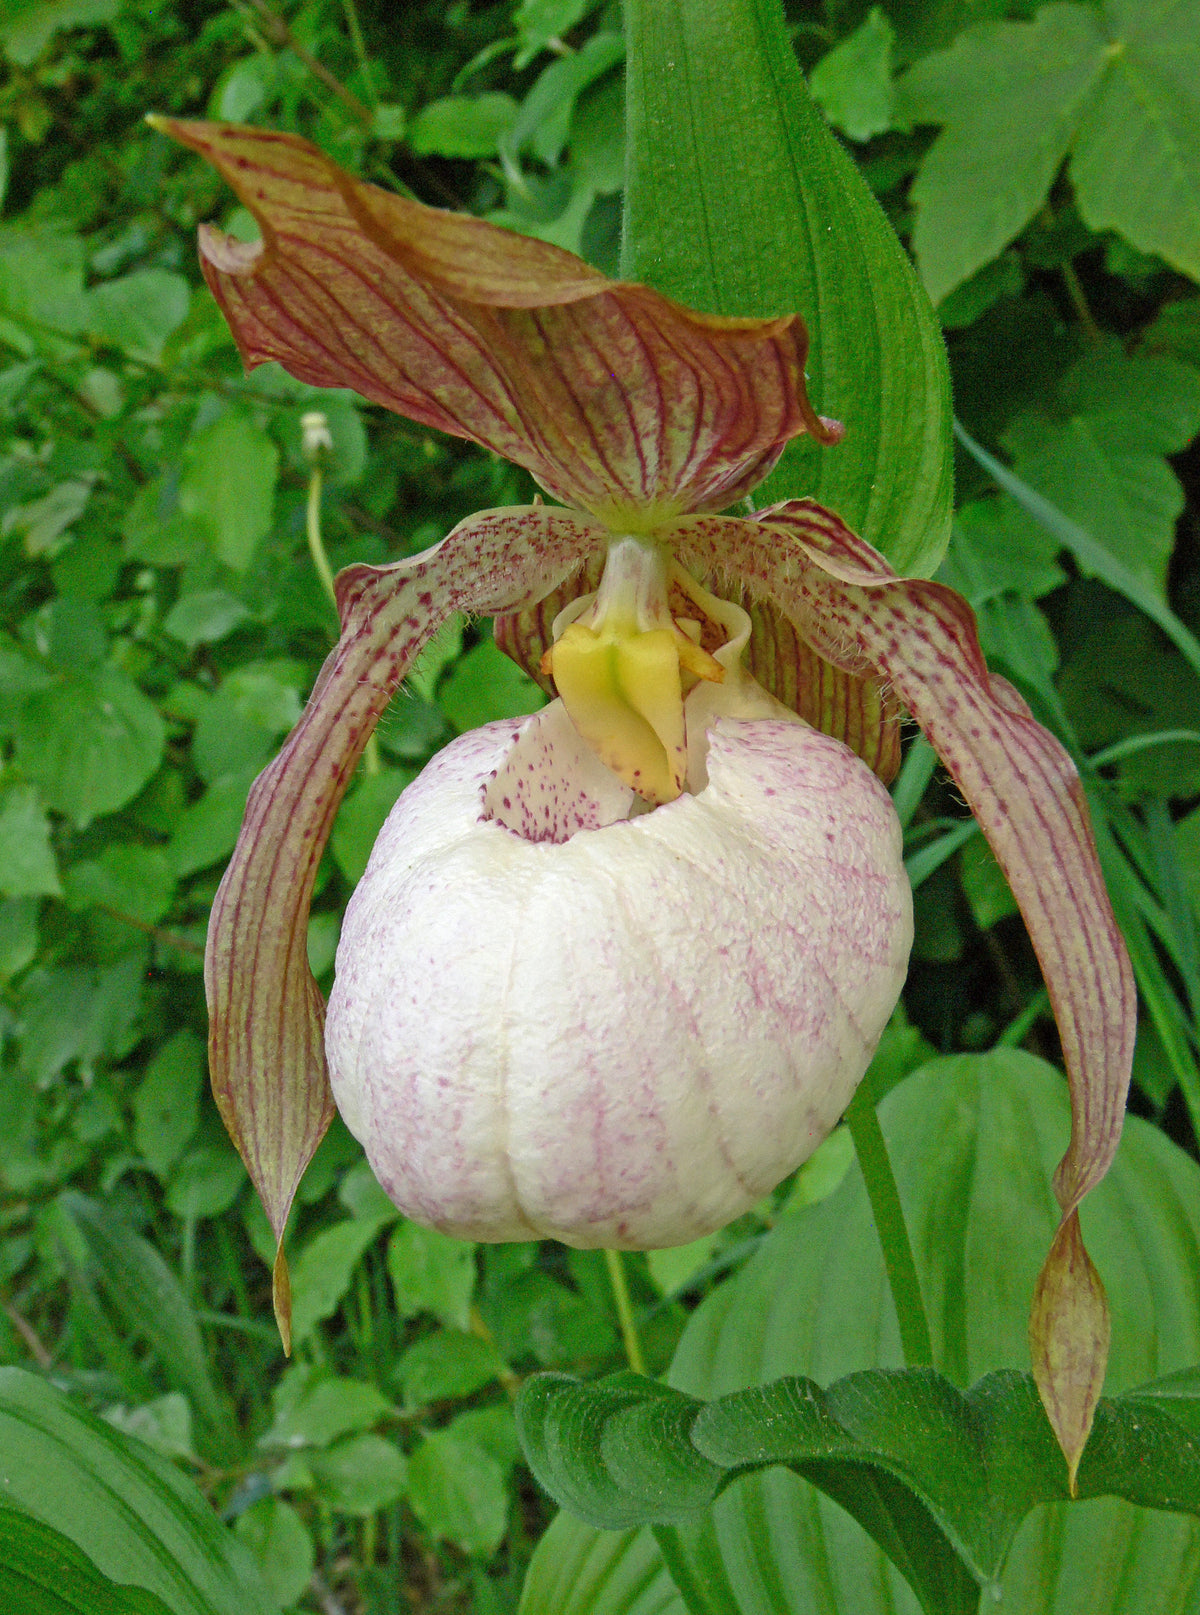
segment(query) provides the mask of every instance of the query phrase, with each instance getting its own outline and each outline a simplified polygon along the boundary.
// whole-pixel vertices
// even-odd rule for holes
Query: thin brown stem
[[[1097,346],[1103,342],[1103,332],[1092,312],[1086,298],[1083,288],[1073,264],[1069,261],[1062,265],[1062,274],[1068,295],[1088,339],[1093,346]]]
[[[204,945],[176,932],[166,930],[106,903],[96,903],[95,907],[108,916],[139,930],[167,946],[198,957],[204,957]]]
[[[30,1353],[41,1369],[49,1369],[53,1364],[53,1357],[29,1322],[8,1299],[4,1299],[0,1304],[6,1317],[24,1342]]]
[[[276,13],[264,0],[249,0],[250,5],[260,20],[267,38],[273,45],[290,50],[312,75],[322,83],[356,119],[370,129],[374,128],[375,119],[373,111],[351,91],[298,41],[287,21]]]

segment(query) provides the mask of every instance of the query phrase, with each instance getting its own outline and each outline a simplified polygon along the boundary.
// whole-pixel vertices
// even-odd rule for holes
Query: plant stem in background
[[[342,0],[342,6],[355,55],[357,59],[366,91],[372,103],[376,100],[371,77],[370,64],[358,15],[355,0]]]
[[[630,1368],[637,1374],[646,1375],[646,1367],[636,1329],[623,1261],[622,1252],[606,1248],[604,1254],[612,1289],[626,1355]]]
[[[897,1316],[906,1366],[932,1365],[933,1357],[930,1333],[909,1236],[892,1167],[867,1082],[862,1083],[845,1116],[853,1140],[884,1257],[885,1266]]]
[[[333,448],[326,417],[321,411],[305,413],[301,420],[302,438],[302,453],[310,468],[309,485],[306,515],[306,533],[309,551],[316,573],[336,615],[338,611],[333,572],[324,546],[321,525],[321,502],[323,487],[323,459]],[[379,774],[381,766],[377,736],[373,733],[368,740],[363,755],[363,765],[366,775]]]

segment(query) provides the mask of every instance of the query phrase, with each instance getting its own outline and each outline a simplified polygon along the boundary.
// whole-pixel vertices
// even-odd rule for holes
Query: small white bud
[[[302,455],[308,464],[316,465],[322,462],[326,456],[332,453],[333,443],[326,415],[318,410],[304,413],[300,422],[302,436],[301,445]]]

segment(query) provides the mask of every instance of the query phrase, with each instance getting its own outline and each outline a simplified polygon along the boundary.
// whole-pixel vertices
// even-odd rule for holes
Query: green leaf
[[[663,1295],[671,1295],[708,1264],[719,1242],[719,1235],[711,1235],[686,1245],[647,1252],[647,1265],[653,1282]]]
[[[31,972],[22,984],[20,1002],[22,1067],[36,1085],[45,1085],[73,1061],[78,1061],[85,1080],[91,1075],[96,1061],[106,1055],[120,1058],[137,1039],[134,1029],[141,1007],[144,983],[144,960],[142,954],[133,954],[100,971],[76,967]]]
[[[251,1551],[259,1565],[271,1596],[278,1604],[288,1607],[295,1603],[309,1585],[315,1562],[315,1552],[312,1537],[297,1511],[283,1499],[271,1497],[260,1499],[238,1516],[235,1526],[236,1535]]]
[[[649,1615],[689,1615],[648,1528],[617,1532],[597,1530],[564,1511],[553,1521],[534,1554],[523,1589],[519,1615]]]
[[[299,687],[305,675],[296,662],[282,660],[243,664],[228,674],[211,700],[202,708],[193,737],[193,755],[199,775],[211,786],[234,775],[242,776],[260,769],[273,752],[278,737],[296,724],[302,709]]]
[[[147,1590],[120,1586],[101,1573],[94,1564],[67,1536],[21,1511],[0,1504],[0,1600],[7,1615],[170,1615],[169,1606]]]
[[[1107,49],[1107,72],[1083,119],[1071,158],[1070,171],[1083,218],[1095,230],[1115,229],[1144,253],[1155,254],[1194,279],[1200,277],[1200,143],[1197,139],[1197,119],[1200,115],[1200,7],[1195,0],[1104,0],[1103,13],[1112,42]]]
[[[93,481],[89,478],[73,478],[57,485],[46,496],[6,511],[3,523],[5,532],[15,532],[23,537],[25,550],[30,557],[58,555],[70,542],[69,529],[84,512],[92,493]]]
[[[103,849],[98,859],[84,861],[70,866],[65,875],[65,901],[76,911],[98,905],[152,925],[162,918],[171,904],[175,889],[175,878],[164,849],[129,843],[114,843]]]
[[[592,36],[579,50],[558,59],[543,71],[523,103],[517,116],[502,142],[505,151],[515,157],[528,145],[536,159],[549,166],[556,165],[567,142],[575,104],[584,90],[625,57],[624,37],[617,33],[601,32]]]
[[[261,1448],[281,1448],[326,1447],[344,1436],[369,1430],[394,1411],[392,1405],[374,1385],[347,1377],[326,1375],[304,1364],[288,1370],[275,1389],[275,1421],[259,1442]]]
[[[106,658],[108,639],[102,614],[93,601],[61,596],[47,602],[24,625],[37,649],[54,665],[68,673],[97,665]]]
[[[88,295],[88,332],[123,350],[128,356],[155,364],[161,361],[166,342],[187,316],[190,304],[190,287],[182,276],[163,269],[151,268],[136,271],[96,286]]]
[[[129,1334],[144,1339],[156,1353],[169,1380],[191,1396],[199,1412],[215,1427],[222,1426],[226,1414],[211,1377],[205,1346],[192,1307],[177,1278],[155,1248],[102,1203],[70,1191],[62,1196],[60,1203],[79,1231],[104,1289]]]
[[[44,226],[33,228],[9,223],[0,227],[0,334],[25,354],[33,353],[42,328],[67,335],[79,331],[85,323],[87,304],[83,287],[84,249],[80,237],[60,229]]]
[[[202,524],[207,541],[218,559],[235,571],[246,571],[256,548],[271,528],[279,460],[278,448],[265,432],[236,411],[230,411],[195,434],[187,444],[184,469],[179,488],[179,511]]]
[[[122,0],[32,0],[32,3],[19,4],[0,20],[0,46],[9,60],[19,66],[27,67],[34,64],[56,32],[110,22],[120,12]]]
[[[475,1245],[404,1220],[398,1224],[389,1238],[386,1260],[396,1309],[400,1317],[407,1318],[426,1312],[438,1318],[446,1327],[464,1330],[468,1327],[471,1302],[476,1282]]]
[[[830,122],[855,141],[864,142],[891,128],[893,101],[891,66],[894,33],[888,18],[878,6],[872,7],[862,25],[823,56],[810,76],[810,91]]]
[[[177,819],[167,847],[168,858],[177,876],[181,879],[222,860],[233,850],[241,824],[252,774],[247,771],[220,775],[213,779],[204,795],[184,810]]]
[[[449,722],[462,733],[501,718],[521,716],[536,711],[545,704],[546,696],[534,680],[505,655],[490,638],[482,641],[458,661],[439,689],[438,704]]]
[[[809,391],[819,411],[846,422],[846,439],[830,450],[799,439],[755,497],[759,504],[806,494],[833,508],[902,572],[934,571],[949,537],[952,471],[947,367],[940,330],[900,243],[864,180],[822,121],[803,84],[777,0],[628,0],[627,9],[628,178],[622,270],[695,307],[726,315],[802,314],[810,328]]]
[[[961,1385],[1025,1358],[1028,1295],[1058,1211],[1046,1184],[1067,1132],[1062,1078],[1025,1054],[998,1050],[989,1056],[937,1060],[895,1088],[880,1111],[910,1226],[940,1369]],[[828,1200],[783,1218],[752,1260],[694,1313],[671,1372],[672,1382],[694,1396],[717,1397],[800,1373],[827,1384],[864,1365],[899,1366],[898,1332],[860,1174],[856,1168]],[[776,1615],[780,1609],[853,1610],[857,1615],[916,1610],[911,1593],[866,1537],[796,1477],[777,1472],[734,1482],[698,1522],[677,1527],[683,1570],[723,1615]],[[1156,1130],[1130,1117],[1112,1172],[1083,1207],[1088,1244],[1110,1291],[1114,1328],[1109,1394],[1200,1360],[1200,1315],[1191,1281],[1181,1287],[1179,1275],[1200,1271],[1200,1171]],[[1001,1579],[1002,1605],[1029,1615],[1078,1615],[1083,1587],[1088,1615],[1128,1615],[1176,1588],[1162,1608],[1185,1614],[1195,1597],[1196,1523],[1107,1500],[1081,1509],[1051,1504],[1017,1539]],[[557,1588],[553,1606],[530,1603],[522,1615],[620,1615],[635,1594],[579,1600],[554,1569],[557,1526],[534,1558],[529,1585]],[[578,1530],[565,1539],[577,1562],[586,1566],[584,1539]]]
[[[36,954],[38,945],[38,902],[32,898],[18,898],[0,901],[0,980],[6,981],[31,963]]]
[[[468,1396],[504,1372],[505,1364],[492,1344],[477,1335],[456,1330],[444,1329],[421,1338],[404,1352],[395,1370],[396,1379],[402,1388],[406,1406],[419,1407],[441,1400]]]
[[[1036,600],[1066,582],[1066,574],[1057,561],[1059,546],[1041,526],[1031,521],[1013,501],[993,498],[978,499],[960,508],[955,517],[954,531],[946,561],[939,577],[964,595],[976,609],[997,595],[1014,592]]]
[[[204,554],[207,525],[200,518],[181,514],[178,501],[180,473],[177,465],[172,465],[168,470],[150,479],[137,490],[124,514],[120,527],[128,556],[156,566],[169,566],[191,561]]]
[[[519,72],[552,41],[564,35],[596,7],[600,0],[519,0],[513,19],[520,48],[513,64],[515,70]]]
[[[377,1435],[367,1433],[343,1438],[327,1450],[312,1454],[307,1461],[320,1495],[329,1506],[341,1512],[367,1516],[395,1502],[405,1492],[409,1467],[404,1456],[394,1444]]]
[[[134,1097],[134,1142],[143,1159],[160,1180],[165,1179],[194,1133],[198,1123],[200,1095],[205,1073],[205,1057],[202,1043],[194,1032],[183,1028],[161,1047],[150,1063]]]
[[[26,897],[44,895],[59,895],[61,891],[55,855],[50,843],[50,826],[46,812],[32,786],[7,781],[0,789],[0,893],[10,897]]]
[[[418,1445],[409,1462],[408,1487],[412,1510],[434,1537],[454,1543],[467,1553],[490,1558],[502,1540],[507,1526],[508,1494],[504,1469],[485,1447],[449,1429],[433,1432]]]
[[[164,618],[163,626],[166,631],[190,647],[202,643],[213,643],[222,639],[248,619],[250,613],[242,602],[224,590],[212,589],[182,595]]]
[[[1059,692],[1080,744],[1091,753],[1127,737],[1185,728],[1195,723],[1200,710],[1200,676],[1168,647],[1164,647],[1154,627],[1141,615],[1099,612],[1075,639],[1059,677]],[[1183,741],[1132,754],[1120,761],[1120,778],[1126,791],[1184,798],[1200,794],[1200,745]]]
[[[1184,878],[1195,914],[1200,922],[1200,807],[1197,807],[1177,823],[1175,830],[1177,846]]]
[[[1151,352],[1161,351],[1200,367],[1200,297],[1190,297],[1165,304],[1143,334],[1144,347]]]
[[[377,773],[364,775],[352,793],[345,798],[338,812],[331,838],[332,851],[342,873],[352,884],[361,879],[375,841],[384,822],[401,793],[416,777],[417,769],[382,768]]]
[[[175,1390],[136,1406],[113,1405],[102,1410],[105,1420],[119,1430],[144,1442],[166,1457],[195,1463],[199,1461],[193,1448],[191,1406],[185,1395]]]
[[[1043,204],[1110,56],[1098,14],[1086,5],[1055,3],[1042,7],[1033,23],[987,23],[964,31],[949,50],[925,58],[901,79],[897,118],[946,126],[922,162],[912,193],[918,210],[912,239],[922,277],[935,304],[994,257],[1015,238]]]
[[[1184,492],[1164,457],[1184,449],[1200,428],[1200,370],[1166,357],[1127,357],[1114,341],[1089,353],[1062,378],[1051,412],[1033,410],[1018,417],[1003,436],[1018,474],[1099,541],[1114,557],[1161,597],[1174,541],[1175,525],[1184,505]]]
[[[1200,153],[1195,134],[1200,105],[1200,13],[1195,0],[1105,0],[1101,7],[1059,3],[1042,6],[1033,22],[989,23],[965,30],[948,50],[924,59],[901,80],[898,116],[946,126],[923,162],[912,192],[918,209],[913,241],[924,280],[935,302],[993,258],[1017,236],[1040,208],[1068,151],[1080,212],[1092,230],[1116,229],[1145,254],[1155,253],[1193,278],[1200,274]]]
[[[17,728],[17,755],[24,769],[38,782],[47,803],[85,828],[97,815],[114,811],[136,796],[160,764],[164,749],[165,729],[159,713],[128,675],[114,666],[84,670],[49,689],[31,695],[22,706]]]
[[[418,156],[434,155],[449,158],[474,159],[494,156],[517,116],[517,102],[504,92],[487,92],[475,97],[453,96],[427,103],[415,117],[408,128],[408,143]]]
[[[167,1207],[178,1217],[191,1220],[220,1216],[232,1206],[246,1180],[246,1171],[239,1155],[229,1144],[216,1142],[199,1145],[188,1151],[172,1170],[166,1193]]]
[[[169,1462],[75,1406],[68,1398],[29,1372],[0,1367],[0,1450],[4,1455],[6,1501],[66,1536],[104,1575],[119,1584],[142,1588],[159,1598],[172,1615],[278,1615],[249,1554],[220,1523],[194,1484]]]
[[[1069,551],[1086,575],[1098,577],[1109,587],[1133,603],[1161,628],[1195,671],[1200,674],[1200,643],[1154,590],[1085,529],[979,445],[956,423],[955,435],[969,454],[1027,513]]]
[[[291,1278],[293,1304],[292,1345],[299,1344],[311,1334],[317,1323],[333,1312],[348,1289],[357,1263],[378,1235],[381,1223],[374,1220],[347,1220],[320,1231],[306,1243],[293,1262]]]

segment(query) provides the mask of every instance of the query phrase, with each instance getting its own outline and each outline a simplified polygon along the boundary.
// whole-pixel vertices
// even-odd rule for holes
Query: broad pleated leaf
[[[929,1310],[937,1366],[961,1386],[991,1374],[991,1392],[971,1399],[981,1426],[1027,1432],[1013,1447],[1014,1463],[989,1469],[993,1506],[974,1531],[984,1538],[1016,1510],[1022,1486],[1065,1496],[1066,1472],[1027,1376],[993,1371],[1020,1356],[1029,1291],[1057,1212],[1045,1183],[1068,1119],[1061,1080],[1051,1068],[1017,1051],[936,1061],[895,1089],[881,1108]],[[1115,1485],[1140,1502],[1142,1477],[1150,1474],[1161,1507],[1181,1461],[1196,1466],[1185,1436],[1196,1427],[1196,1376],[1178,1370],[1200,1358],[1200,1176],[1193,1162],[1148,1124],[1132,1119],[1110,1175],[1087,1203],[1089,1239],[1109,1276],[1115,1306],[1111,1391],[1122,1392],[1115,1426],[1103,1401],[1080,1473],[1080,1495],[1097,1495]],[[898,1331],[862,1179],[854,1166],[845,1184],[828,1202],[785,1217],[744,1272],[712,1293],[690,1322],[669,1378],[692,1397],[722,1398],[702,1419],[728,1409],[727,1430],[737,1429],[735,1393],[769,1397],[780,1375],[808,1374],[825,1387],[868,1363],[896,1367],[901,1359]],[[854,1610],[855,1615],[913,1615],[919,1604],[856,1526],[795,1478],[778,1470],[735,1482],[697,1522],[675,1527],[687,1575],[704,1588],[712,1615],[774,1615],[779,1609]],[[1003,1605],[1033,1615],[1127,1615],[1135,1609],[1190,1615],[1200,1606],[1197,1523],[1108,1501],[1045,1507],[1020,1529],[1000,1579]],[[653,1582],[649,1546],[637,1533],[608,1538],[604,1581],[589,1602],[575,1596],[563,1564],[590,1563],[586,1529],[558,1522],[534,1558],[521,1615],[626,1615],[625,1566]],[[853,1408],[839,1388],[837,1407],[862,1429],[884,1412],[871,1396]],[[935,1445],[929,1462],[937,1485],[948,1485],[950,1444]],[[760,1442],[778,1440],[786,1403],[758,1426]],[[1172,1418],[1173,1451],[1149,1425],[1165,1408]],[[907,1437],[895,1449],[902,1463],[920,1459]],[[978,1501],[967,1489],[953,1506],[970,1512]],[[862,1508],[868,1472],[859,1468],[856,1507]],[[842,1387],[871,1387],[872,1377],[852,1374]],[[714,1457],[713,1429],[704,1447]]]
[[[0,1504],[0,1607],[9,1615],[172,1615],[169,1606],[147,1590],[118,1584],[102,1574],[68,1537],[24,1512]]]
[[[323,1046],[324,1003],[307,964],[306,924],[316,871],[339,804],[375,724],[425,642],[454,611],[487,613],[522,607],[575,568],[597,539],[584,519],[543,507],[516,507],[473,517],[424,554],[389,567],[351,566],[336,580],[343,635],[325,663],[301,721],[251,790],[239,842],[212,906],[206,960],[213,1093],[280,1240],[296,1186],[333,1114]],[[275,1271],[277,1317],[287,1346],[291,1305],[281,1248]]]
[[[810,1379],[793,1376],[706,1403],[628,1373],[589,1386],[566,1376],[537,1375],[526,1384],[517,1405],[518,1432],[540,1483],[571,1510],[596,1525],[679,1524],[707,1509],[729,1478],[776,1465],[789,1467],[828,1493],[862,1524],[901,1569],[929,1611],[970,1615],[982,1589],[997,1586],[1018,1528],[1032,1507],[1072,1496],[1061,1455],[1030,1375],[1007,1369],[988,1375],[964,1394],[932,1369],[864,1370],[823,1389]],[[1097,1437],[1079,1471],[1078,1496],[1118,1495],[1148,1507],[1200,1514],[1200,1387],[1194,1374],[1185,1386],[1151,1387],[1100,1403]]]
[[[255,1564],[245,1549],[222,1524],[192,1481],[142,1442],[121,1434],[36,1376],[13,1367],[0,1369],[0,1448],[5,1502],[66,1537],[102,1577],[152,1595],[117,1607],[142,1615],[159,1615],[163,1606],[173,1615],[277,1615]]]

